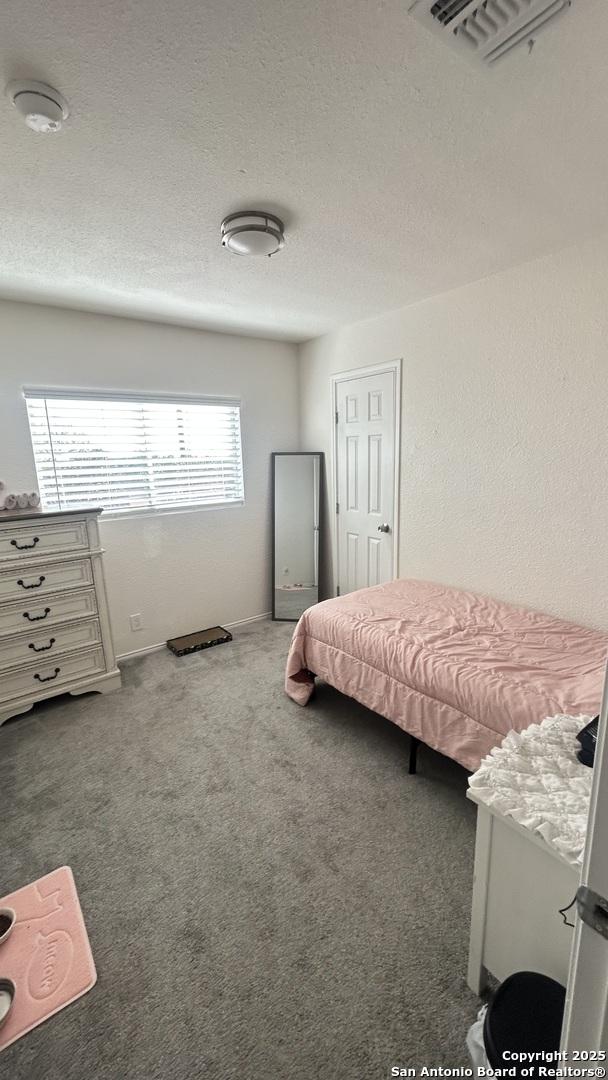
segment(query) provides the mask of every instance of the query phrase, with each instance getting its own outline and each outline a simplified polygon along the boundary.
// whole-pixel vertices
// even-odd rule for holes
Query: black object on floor
[[[233,640],[231,633],[220,626],[215,626],[210,628],[186,635],[167,640],[167,646],[176,656],[181,656]]]
[[[578,760],[585,765],[589,767],[593,767],[598,734],[599,720],[599,714],[577,734],[577,740],[581,743],[581,748],[578,753]]]
[[[508,1067],[512,1069],[514,1062],[509,1058],[503,1058],[505,1051],[559,1051],[565,1000],[565,987],[549,977],[535,972],[519,972],[511,975],[497,988],[489,1003],[484,1025],[484,1044],[489,1063],[493,1069]],[[520,1069],[528,1064],[524,1061],[517,1069],[516,1076],[521,1076]]]

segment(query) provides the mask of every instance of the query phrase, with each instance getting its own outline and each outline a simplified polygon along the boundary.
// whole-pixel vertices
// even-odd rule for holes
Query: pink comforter
[[[288,657],[285,686],[290,697],[303,706],[308,702],[317,676],[472,771],[478,767],[482,758],[512,729],[519,730],[556,713],[596,715],[599,711],[608,647],[608,636],[543,614],[512,607],[493,599],[424,581],[403,579],[322,602],[308,609],[297,623]]]

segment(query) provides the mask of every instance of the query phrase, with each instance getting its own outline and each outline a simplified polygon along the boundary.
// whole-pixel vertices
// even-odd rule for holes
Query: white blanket
[[[593,771],[579,762],[576,756],[579,745],[575,735],[590,721],[591,717],[556,715],[528,727],[520,733],[510,732],[499,747],[493,749],[469,780],[469,785],[477,800],[542,836],[547,843],[557,849],[570,864],[580,867],[584,849]]]

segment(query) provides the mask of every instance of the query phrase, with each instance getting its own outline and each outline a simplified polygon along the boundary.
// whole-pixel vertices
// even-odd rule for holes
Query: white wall
[[[106,549],[105,566],[116,651],[120,654],[150,646],[177,634],[255,616],[270,610],[270,452],[298,449],[296,349],[288,344],[31,305],[0,302],[0,475],[10,490],[35,490],[36,479],[22,385],[85,387],[236,396],[241,397],[245,487],[244,507],[102,520],[102,539]],[[128,615],[142,613],[143,630],[130,631]]]
[[[325,502],[328,515],[334,499],[331,484],[329,374],[403,356],[400,546],[399,575],[433,579],[482,591],[602,628],[608,628],[608,502],[606,498],[608,451],[608,242],[597,241],[533,262],[413,306],[344,328],[300,347],[301,449],[325,451],[329,484]],[[326,529],[326,590],[334,590],[333,553]]]

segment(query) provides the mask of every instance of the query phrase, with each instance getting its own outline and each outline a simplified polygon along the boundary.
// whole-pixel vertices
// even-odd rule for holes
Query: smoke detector
[[[282,221],[274,215],[259,211],[242,211],[228,216],[221,223],[221,241],[223,246],[233,253],[243,256],[271,256],[284,247],[284,226]]]
[[[28,80],[20,80],[9,83],[6,89],[6,94],[13,105],[31,129],[37,133],[54,133],[60,130],[63,122],[69,116],[69,109],[66,101],[58,91],[44,83]]]
[[[557,16],[564,13],[571,5],[572,0],[412,0],[409,7],[410,14],[442,39],[445,43],[470,59],[490,67],[518,45],[527,43],[531,47],[540,31]]]

